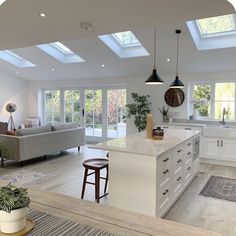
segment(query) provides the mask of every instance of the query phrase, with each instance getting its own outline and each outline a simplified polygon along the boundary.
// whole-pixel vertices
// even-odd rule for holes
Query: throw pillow
[[[16,130],[16,134],[19,136],[24,136],[36,134],[51,132],[51,125],[44,125],[46,126],[41,126],[32,128],[18,129]]]
[[[65,123],[61,124],[56,124],[52,125],[52,131],[58,131],[68,129],[72,129],[78,127],[78,124],[74,123]]]

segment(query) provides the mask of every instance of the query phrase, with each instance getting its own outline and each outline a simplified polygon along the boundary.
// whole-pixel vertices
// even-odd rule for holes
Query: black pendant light
[[[156,84],[163,84],[163,82],[161,78],[159,76],[156,71],[156,26],[155,28],[154,43],[154,62],[153,71],[151,75],[145,82],[145,84],[155,85]]]
[[[178,71],[178,63],[179,57],[178,59],[179,55],[179,35],[181,32],[181,30],[176,30],[175,32],[177,36],[177,51],[176,66],[176,75],[175,80],[171,83],[170,88],[183,88],[184,86],[184,85],[179,78]]]

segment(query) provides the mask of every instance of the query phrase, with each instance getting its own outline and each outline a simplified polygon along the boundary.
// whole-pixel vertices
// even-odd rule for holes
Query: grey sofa
[[[65,150],[70,148],[79,147],[85,144],[85,129],[82,127],[75,127],[75,125],[69,124],[58,124],[60,125],[45,126],[34,128],[29,128],[16,131],[17,136],[6,135],[2,134],[0,136],[0,144],[3,144],[7,149],[7,159],[16,161],[21,162],[41,156]]]

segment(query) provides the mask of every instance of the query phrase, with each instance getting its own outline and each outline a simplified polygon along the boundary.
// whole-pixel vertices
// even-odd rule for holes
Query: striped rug
[[[35,225],[34,229],[28,234],[26,235],[31,236],[114,236],[114,234],[97,229],[92,226],[81,224],[78,223],[67,219],[52,215],[48,213],[38,211],[30,209],[29,215],[29,219],[30,218],[34,221]]]

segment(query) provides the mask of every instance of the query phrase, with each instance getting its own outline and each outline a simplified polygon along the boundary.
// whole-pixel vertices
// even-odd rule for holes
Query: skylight
[[[141,46],[141,44],[134,34],[130,31],[126,31],[124,32],[120,32],[112,34],[112,35],[119,44],[124,47],[137,46]]]
[[[209,18],[199,19],[191,21],[187,21],[187,25],[188,27],[195,44],[198,50],[202,50],[215,49],[223,48],[236,47],[236,19],[235,14],[228,14],[230,15],[226,15],[211,17]]]
[[[196,21],[198,25],[200,31],[203,37],[206,36],[213,36],[217,34],[217,35],[221,35],[225,33],[234,31],[236,30],[235,25],[235,16],[232,14],[228,14],[230,15],[227,15],[212,17],[209,18],[199,19]]]
[[[1,59],[11,64],[20,68],[35,67],[36,65],[27,60],[20,56],[16,54],[11,51],[7,50],[3,50],[5,51],[0,51],[0,59]]]
[[[70,49],[60,42],[53,42],[55,43],[51,43],[51,44],[63,53],[68,54],[73,54],[73,53]]]
[[[37,47],[44,51],[44,52],[58,60],[63,63],[74,63],[85,62],[85,60],[78,55],[76,54],[70,49],[66,46],[60,42],[53,42],[53,43],[37,45]]]
[[[139,57],[151,55],[148,52],[142,45],[135,35],[130,31],[126,31],[124,32],[120,32],[111,34],[103,35],[98,36],[100,40],[104,42],[111,50],[121,58],[126,58]]]

